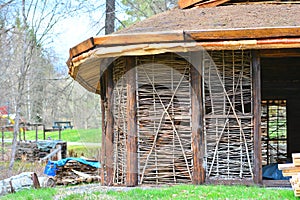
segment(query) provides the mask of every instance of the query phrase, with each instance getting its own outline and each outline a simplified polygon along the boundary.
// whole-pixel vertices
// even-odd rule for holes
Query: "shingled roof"
[[[91,38],[81,43],[70,49],[70,57],[67,63],[69,67],[69,74],[88,90],[94,92],[98,93],[100,85],[99,81],[100,75],[111,58],[115,58],[121,56],[128,56],[151,55],[169,52],[178,52],[197,51],[202,49],[217,50],[258,49],[267,49],[300,48],[300,4],[277,3],[267,4],[256,3],[247,5],[242,4],[222,6],[209,8],[198,8],[196,7],[182,10],[177,8],[157,15],[110,35]]]
[[[300,26],[300,4],[251,4],[247,5],[232,5],[207,8],[175,9],[156,15],[115,33],[117,34],[151,32],[182,30],[193,30],[216,29],[254,28],[265,27],[279,27]]]

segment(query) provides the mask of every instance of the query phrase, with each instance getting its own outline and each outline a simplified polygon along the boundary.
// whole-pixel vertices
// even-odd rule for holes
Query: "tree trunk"
[[[20,113],[20,103],[17,103],[16,108],[16,115],[14,120],[15,120],[14,126],[14,130],[12,144],[11,156],[10,161],[9,168],[10,176],[12,175],[11,173],[14,165],[16,152],[17,150],[17,138],[19,134],[19,129]]]
[[[106,0],[106,11],[105,28],[105,35],[113,33],[115,29],[115,0]]]

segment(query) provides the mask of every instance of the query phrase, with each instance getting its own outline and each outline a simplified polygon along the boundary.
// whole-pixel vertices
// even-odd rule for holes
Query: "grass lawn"
[[[69,153],[73,151],[74,152],[78,155],[72,155],[72,157],[78,157],[82,156],[93,159],[100,160],[101,149],[100,147],[101,143],[99,141],[99,146],[88,146],[84,144],[82,145],[68,145],[68,151]]]
[[[89,142],[94,143],[101,142],[101,130],[100,128],[98,129],[86,129],[88,130],[82,129],[77,130],[75,129],[66,129],[61,131],[61,136],[63,141],[72,142]],[[53,132],[46,132],[46,139],[49,137],[54,140],[58,140],[59,138],[59,133],[60,132],[57,131]],[[26,136],[26,140],[35,140],[35,136],[36,134],[34,130],[30,131],[26,131],[25,136]],[[5,132],[5,139],[12,139],[13,133],[11,132]],[[38,130],[38,136],[39,140],[43,140],[43,130]],[[22,140],[23,138],[23,132],[22,135]]]
[[[214,186],[211,185],[207,186],[180,185],[179,186],[169,187],[156,190],[154,189],[145,192],[145,191],[141,189],[137,189],[126,192],[108,192],[109,195],[116,197],[116,199],[153,199],[295,199],[293,191],[289,190],[281,190],[261,188],[256,187],[238,186],[224,186],[220,185]]]
[[[0,197],[1,200],[13,200],[11,199],[20,200],[52,200],[54,195],[56,194],[56,189],[54,188],[43,188],[41,189],[36,190],[34,189],[27,189],[11,194],[6,195],[2,197]]]
[[[146,189],[136,188],[126,192],[120,191],[97,192],[90,194],[73,194],[68,196],[63,199],[68,200],[74,200],[89,199],[93,200],[100,199],[122,199],[139,200],[146,199],[144,200],[161,199],[176,199],[180,200],[195,199],[265,199],[269,200],[276,199],[299,199],[294,196],[293,190],[277,189],[272,189],[255,187],[239,186],[228,186],[216,185],[218,186],[208,185],[197,186],[191,185],[176,185],[178,186],[163,187],[156,189]],[[7,195],[2,199],[38,199],[38,197],[42,199],[53,199],[53,195],[58,192],[52,189],[43,189],[41,190],[34,190],[24,191],[14,194]],[[38,196],[42,193],[45,196]]]
[[[68,144],[68,152],[72,151],[75,152],[73,156],[77,155],[78,157],[83,156],[90,158],[100,158],[101,134],[101,130],[100,128],[98,129],[86,129],[88,130],[82,129],[77,130],[75,129],[70,129],[62,130],[61,133],[61,139],[64,141],[71,142],[69,143]],[[46,140],[49,136],[52,140],[57,140],[59,139],[59,135],[58,131],[54,131],[56,132],[46,132]],[[35,136],[36,134],[34,130],[30,131],[26,131],[26,140],[35,140]],[[10,132],[5,132],[5,139],[12,139],[14,133]],[[38,132],[38,136],[39,140],[43,140],[43,132],[44,131],[40,130]],[[72,142],[76,142],[78,144],[72,144]],[[23,132],[22,134],[22,140],[23,138]],[[95,144],[90,144],[88,143],[93,143]]]

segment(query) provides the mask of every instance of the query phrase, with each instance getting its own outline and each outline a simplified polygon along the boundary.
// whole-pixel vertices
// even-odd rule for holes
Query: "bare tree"
[[[106,12],[105,25],[105,33],[106,35],[114,32],[115,30],[115,0],[106,0],[106,9],[105,14]]]
[[[0,10],[6,6],[7,6],[13,2],[15,0],[10,0],[6,2],[4,2],[0,1]]]
[[[22,109],[26,101],[25,97],[27,97],[27,101],[29,106],[28,111],[30,112],[31,108],[29,103],[30,99],[30,92],[33,80],[38,80],[30,76],[34,74],[34,58],[42,57],[42,46],[51,32],[51,31],[60,18],[62,18],[65,14],[65,7],[59,2],[54,1],[22,0],[19,8],[21,15],[16,17],[20,19],[17,23],[15,33],[18,38],[18,44],[19,48],[16,48],[15,54],[16,62],[16,66],[17,72],[14,77],[15,83],[14,103],[15,111],[15,119],[11,158],[9,168],[11,171],[13,167],[17,144],[17,137],[19,133],[21,114]]]
[[[66,16],[71,16],[80,13],[93,11],[96,12],[98,7],[104,5],[101,3],[95,7],[91,6],[91,3],[84,0],[73,1],[69,0],[63,2],[56,0],[12,0],[0,1],[0,71],[0,106],[7,105],[9,101],[10,112],[16,114],[15,119],[11,158],[9,168],[13,169],[21,118],[26,118],[27,122],[37,120],[37,115],[42,118],[44,123],[49,123],[60,118],[73,118],[79,127],[99,126],[100,120],[100,113],[98,96],[79,89],[81,87],[68,77],[65,70],[61,71],[55,68],[54,64],[57,59],[54,52],[44,48],[46,44],[51,43],[53,35],[54,28],[60,20]],[[111,24],[114,31],[114,23]]]

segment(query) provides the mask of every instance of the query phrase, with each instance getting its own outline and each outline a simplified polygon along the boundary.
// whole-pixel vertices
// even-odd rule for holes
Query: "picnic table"
[[[72,126],[70,121],[55,121],[53,124],[52,128],[55,129],[69,129],[67,128],[73,129],[73,124]]]

